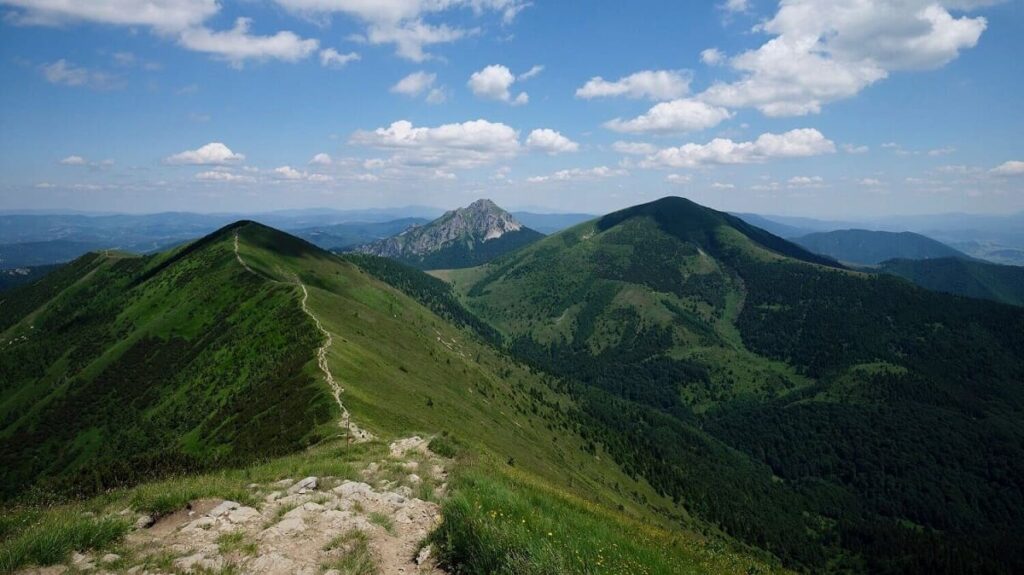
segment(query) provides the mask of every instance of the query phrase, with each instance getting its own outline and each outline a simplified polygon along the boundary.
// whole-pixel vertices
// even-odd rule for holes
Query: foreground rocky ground
[[[143,515],[137,516],[136,528],[129,534],[120,554],[74,555],[68,564],[24,571],[32,574],[93,573],[161,574],[212,573],[371,575],[376,574],[440,574],[425,540],[442,519],[437,501],[445,495],[448,461],[427,450],[427,440],[414,437],[391,442],[389,456],[369,463],[361,470],[362,481],[325,477],[290,478],[264,485],[248,485],[259,504],[248,506],[228,500],[206,499],[192,501],[187,508],[157,519]],[[135,514],[130,508],[120,513]]]

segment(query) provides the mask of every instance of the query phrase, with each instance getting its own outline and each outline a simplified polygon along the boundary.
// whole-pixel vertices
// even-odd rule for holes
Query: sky
[[[717,209],[810,217],[846,217],[957,212],[1010,213],[1024,210],[1024,12],[1021,0],[719,0],[714,2],[571,0],[0,0],[0,208],[148,213],[161,211],[244,212],[320,207],[344,209],[417,205],[450,209],[485,196],[512,210],[601,213],[669,195],[681,195]]]

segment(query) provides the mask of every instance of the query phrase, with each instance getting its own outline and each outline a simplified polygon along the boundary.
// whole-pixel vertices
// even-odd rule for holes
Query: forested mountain
[[[439,218],[425,225],[413,227],[391,237],[355,248],[356,252],[394,259],[422,269],[464,268],[479,265],[538,240],[542,234],[524,226],[510,214],[489,200],[480,199],[466,207],[447,212]]]
[[[60,266],[58,265],[44,265],[42,266],[24,267],[18,268],[0,269],[0,292],[6,291],[22,285],[33,283],[47,274]]]
[[[1018,544],[1024,534],[1024,387],[1024,309],[930,292],[893,277],[854,272],[733,217],[678,198],[667,198],[583,223],[481,267],[447,274],[470,309],[499,330],[512,354],[570,382],[567,389],[580,404],[590,438],[631,473],[644,478],[693,513],[782,558],[788,565],[812,572],[835,571],[922,573],[970,571],[1008,573],[1024,570],[1024,556]]]
[[[892,259],[922,260],[937,258],[969,258],[969,256],[947,245],[922,235],[910,232],[891,232],[854,229],[815,233],[793,238],[792,241],[815,253],[821,254],[849,264],[874,265]]]
[[[920,286],[930,290],[995,301],[1024,307],[1024,267],[997,264],[960,258],[936,258],[925,260],[896,259],[883,262],[877,267],[878,271],[902,277]]]
[[[343,259],[302,240],[252,222],[241,221],[175,250],[145,257],[113,252],[88,254],[34,283],[0,295],[0,571],[7,572],[33,561],[54,562],[124,533],[124,507],[156,516],[181,511],[201,498],[231,499],[262,507],[274,524],[292,507],[255,495],[254,479],[271,490],[278,480],[316,474],[369,482],[363,467],[417,488],[403,494],[445,503],[443,528],[433,536],[435,556],[452,572],[520,572],[522,565],[585,567],[579,549],[607,550],[601,574],[642,570],[655,574],[705,571],[780,573],[770,554],[737,544],[713,525],[687,513],[640,478],[631,477],[595,447],[578,406],[552,378],[531,371],[484,342],[498,335],[464,308],[447,284],[391,260],[352,254]],[[389,442],[415,434],[428,438],[432,451],[461,461],[450,477],[422,466],[414,483],[406,462],[389,455]],[[177,550],[150,547],[162,572]],[[110,527],[102,536],[78,536],[91,526]],[[391,527],[373,532],[388,539]]]

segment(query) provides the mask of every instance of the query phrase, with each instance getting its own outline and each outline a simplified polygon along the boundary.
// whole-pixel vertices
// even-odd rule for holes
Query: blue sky
[[[66,209],[112,211],[251,211],[305,207],[351,208],[422,205],[450,208],[486,196],[509,208],[602,212],[672,194],[722,209],[824,217],[949,212],[1012,212],[1024,209],[1024,33],[1024,12],[1019,1],[963,0],[833,0],[654,2],[479,0],[103,0],[0,0],[0,209]]]

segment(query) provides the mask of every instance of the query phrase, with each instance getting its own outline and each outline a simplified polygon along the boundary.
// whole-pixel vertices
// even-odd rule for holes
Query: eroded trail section
[[[324,328],[320,320],[307,304],[309,294],[306,287],[296,275],[294,284],[299,286],[302,291],[301,308],[314,322],[318,330],[324,336],[324,342],[317,350],[317,364],[332,391],[332,395],[341,412],[340,427],[345,430],[348,438],[354,442],[364,442],[373,439],[373,435],[353,424],[349,413],[341,399],[343,389],[334,377],[330,369],[327,356],[329,350],[333,343],[333,335]],[[249,273],[260,275],[248,265],[242,257],[239,250],[239,237],[237,231],[234,235],[234,252],[237,260]]]

